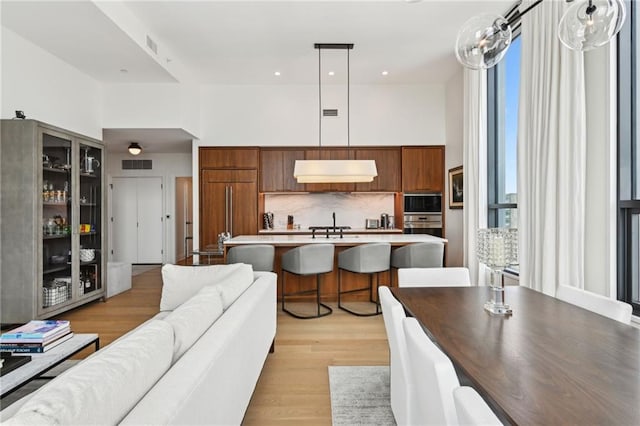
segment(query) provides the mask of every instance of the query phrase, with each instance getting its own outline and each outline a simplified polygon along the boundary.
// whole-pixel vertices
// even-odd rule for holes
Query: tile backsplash
[[[294,224],[299,224],[301,229],[306,229],[310,226],[332,226],[332,213],[336,212],[336,226],[350,226],[354,228],[365,228],[365,218],[380,218],[381,213],[387,213],[393,216],[394,208],[394,194],[340,193],[311,193],[309,194],[265,194],[265,211],[274,213],[274,229],[286,229],[287,215],[294,215]]]

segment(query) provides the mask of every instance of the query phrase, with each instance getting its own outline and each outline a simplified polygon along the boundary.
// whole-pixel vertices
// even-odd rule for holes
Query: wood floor
[[[299,320],[279,311],[275,349],[275,353],[269,354],[244,420],[243,425],[331,425],[331,414],[328,375],[328,365],[388,365],[389,354],[382,316],[370,317],[355,317],[334,307],[334,314],[319,319]],[[133,277],[131,290],[112,297],[105,302],[96,302],[64,314],[60,318],[69,319],[75,332],[98,332],[102,347],[157,313],[160,299],[161,285],[160,268]],[[89,355],[89,350],[78,357]]]

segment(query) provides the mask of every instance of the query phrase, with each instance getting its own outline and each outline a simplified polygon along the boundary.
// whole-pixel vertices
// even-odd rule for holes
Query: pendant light
[[[135,156],[140,154],[142,151],[142,149],[140,145],[136,142],[131,142],[128,148],[129,153]]]
[[[620,31],[626,16],[626,9],[623,0],[583,0],[576,2],[567,9],[558,26],[558,35],[562,43],[570,49],[581,51],[588,51],[607,44]]]
[[[463,66],[472,69],[488,69],[497,64],[504,56],[511,43],[513,35],[513,28],[519,23],[522,16],[542,2],[542,0],[536,0],[521,13],[518,8],[519,3],[507,14],[508,18],[497,15],[482,15],[474,17],[465,22],[459,32],[456,41],[455,53],[458,60]],[[626,11],[623,0],[576,0],[564,13],[558,26],[558,36],[561,42],[568,48],[581,51],[587,51],[605,45],[620,31],[626,16]],[[567,4],[575,0],[566,0]]]
[[[294,167],[294,178],[296,178],[298,183],[340,183],[371,182],[377,174],[376,164],[374,160],[296,160]],[[349,96],[350,80],[350,74],[349,51],[353,48],[353,44],[323,44],[317,43],[313,46],[318,50],[319,101],[319,149],[321,148],[322,138],[322,121],[321,54],[322,49],[344,49],[347,53],[347,143],[348,153],[350,157],[350,100]]]

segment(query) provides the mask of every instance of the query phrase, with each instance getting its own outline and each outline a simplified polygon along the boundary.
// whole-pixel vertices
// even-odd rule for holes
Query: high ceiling
[[[444,84],[460,69],[453,54],[457,31],[468,18],[481,13],[504,13],[515,1],[448,0],[310,1],[306,0],[286,1],[259,0],[209,1],[152,0],[144,1],[55,1],[0,0],[2,25],[103,83],[166,83],[258,85],[265,84],[318,84],[318,53],[313,43],[352,43],[356,46],[350,53],[350,84]],[[323,85],[343,80],[346,69],[345,51],[326,51],[322,52]],[[157,45],[157,54],[148,49],[149,40]],[[327,77],[328,71],[335,71],[335,76]]]

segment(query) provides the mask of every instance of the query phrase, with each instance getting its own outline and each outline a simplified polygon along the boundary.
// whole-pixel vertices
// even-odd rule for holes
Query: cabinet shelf
[[[94,207],[98,205],[95,203],[80,203],[80,207]]]
[[[90,173],[80,172],[80,176],[82,177],[86,177],[95,178],[98,176],[92,173]]]
[[[63,202],[42,202],[43,206],[65,206],[69,204],[69,202],[65,202],[67,201]]]
[[[70,172],[70,169],[61,168],[47,167],[43,166],[43,171],[46,172],[59,173],[66,174]]]
[[[81,236],[85,236],[96,235],[98,234],[94,231],[90,232],[85,232],[78,234]]]
[[[45,235],[43,236],[43,240],[59,239],[68,238],[70,237],[70,234],[58,234],[54,235]]]

